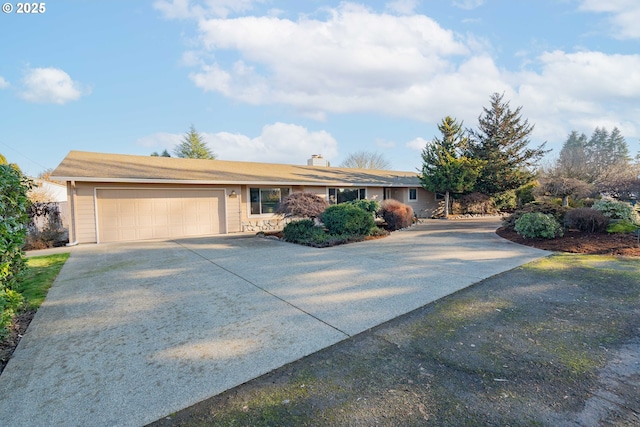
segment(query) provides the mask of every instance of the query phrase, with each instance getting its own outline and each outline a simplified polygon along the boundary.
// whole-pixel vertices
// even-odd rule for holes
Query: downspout
[[[69,200],[70,206],[70,233],[72,232],[73,237],[74,241],[66,244],[65,246],[69,247],[78,245],[79,243],[77,239],[76,220],[76,188],[75,181],[70,181],[68,185],[68,195],[69,193],[69,188],[71,189],[70,194]]]

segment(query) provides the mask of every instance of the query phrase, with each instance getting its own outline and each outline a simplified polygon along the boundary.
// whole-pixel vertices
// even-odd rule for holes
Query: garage
[[[96,188],[96,218],[98,243],[112,242],[175,238],[210,235],[226,233],[225,204],[225,192],[221,189],[180,189],[158,188],[154,189],[126,188]]]

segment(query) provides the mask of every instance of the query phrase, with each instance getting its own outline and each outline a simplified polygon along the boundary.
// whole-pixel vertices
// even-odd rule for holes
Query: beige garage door
[[[98,214],[97,218],[98,242],[129,241],[162,238],[174,238],[225,233],[224,190],[149,189],[96,189]]]

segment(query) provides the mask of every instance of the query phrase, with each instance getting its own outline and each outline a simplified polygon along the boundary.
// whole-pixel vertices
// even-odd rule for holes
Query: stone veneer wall
[[[287,223],[291,221],[289,218],[275,218],[277,219],[251,220],[242,222],[242,231],[245,232],[276,231],[282,230]]]

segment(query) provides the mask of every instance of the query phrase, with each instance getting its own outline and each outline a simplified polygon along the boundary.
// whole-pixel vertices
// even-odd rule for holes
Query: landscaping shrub
[[[629,222],[640,225],[640,219],[634,209],[630,204],[624,202],[608,199],[602,199],[595,202],[592,208],[601,211],[606,216],[612,219],[617,219],[629,221]]]
[[[386,230],[393,231],[408,227],[413,224],[414,214],[413,210],[411,207],[393,199],[389,199],[381,202],[380,215],[386,223]]]
[[[593,233],[598,232],[603,232],[607,229],[610,219],[601,212],[601,211],[589,208],[574,208],[565,215],[564,223],[566,227],[577,229],[581,231]]]
[[[287,241],[297,243],[310,239],[313,233],[316,228],[313,220],[307,219],[302,219],[304,220],[293,221],[289,223],[284,227],[283,232],[284,239]]]
[[[552,215],[559,224],[563,224],[565,215],[570,209],[566,207],[559,206],[552,203],[544,202],[539,203],[536,202],[530,203],[515,211],[514,213],[503,219],[503,227],[514,231],[516,221],[524,214],[537,212]]]
[[[369,234],[369,236],[374,237],[380,237],[389,235],[389,232],[381,227],[376,226],[372,228]]]
[[[355,200],[346,202],[363,210],[374,214],[378,212],[380,208],[380,203],[375,200],[363,199],[360,200]]]
[[[535,197],[534,192],[539,185],[538,181],[532,181],[532,182],[524,185],[518,188],[515,192],[517,199],[517,207],[520,208],[527,204],[535,201]]]
[[[635,232],[638,228],[638,226],[630,222],[625,220],[620,221],[611,223],[607,228],[607,232],[612,233],[619,233],[623,234]]]
[[[544,238],[549,239],[562,236],[563,232],[559,224],[552,215],[538,212],[529,212],[531,213],[526,213],[516,220],[514,229],[519,234],[525,238]]]
[[[461,212],[463,214],[491,214],[496,212],[492,199],[488,196],[479,192],[475,192],[462,196],[459,200]]]
[[[318,218],[322,214],[328,205],[327,201],[323,198],[315,194],[309,193],[293,193],[282,199],[275,213],[281,214],[287,217]]]
[[[336,205],[330,206],[323,212],[321,219],[330,234],[340,236],[346,236],[350,235],[355,236],[367,236],[371,230],[375,225],[374,218],[370,213],[351,204],[347,203],[342,203]]]
[[[518,204],[518,199],[515,190],[510,190],[497,194],[491,197],[491,201],[493,206],[496,211],[503,212],[513,212],[517,208]]]
[[[6,334],[6,328],[22,302],[22,296],[15,291],[19,280],[27,268],[22,248],[24,244],[27,232],[27,225],[29,221],[28,212],[30,203],[27,194],[31,187],[31,182],[18,170],[8,165],[0,165],[0,335]]]

